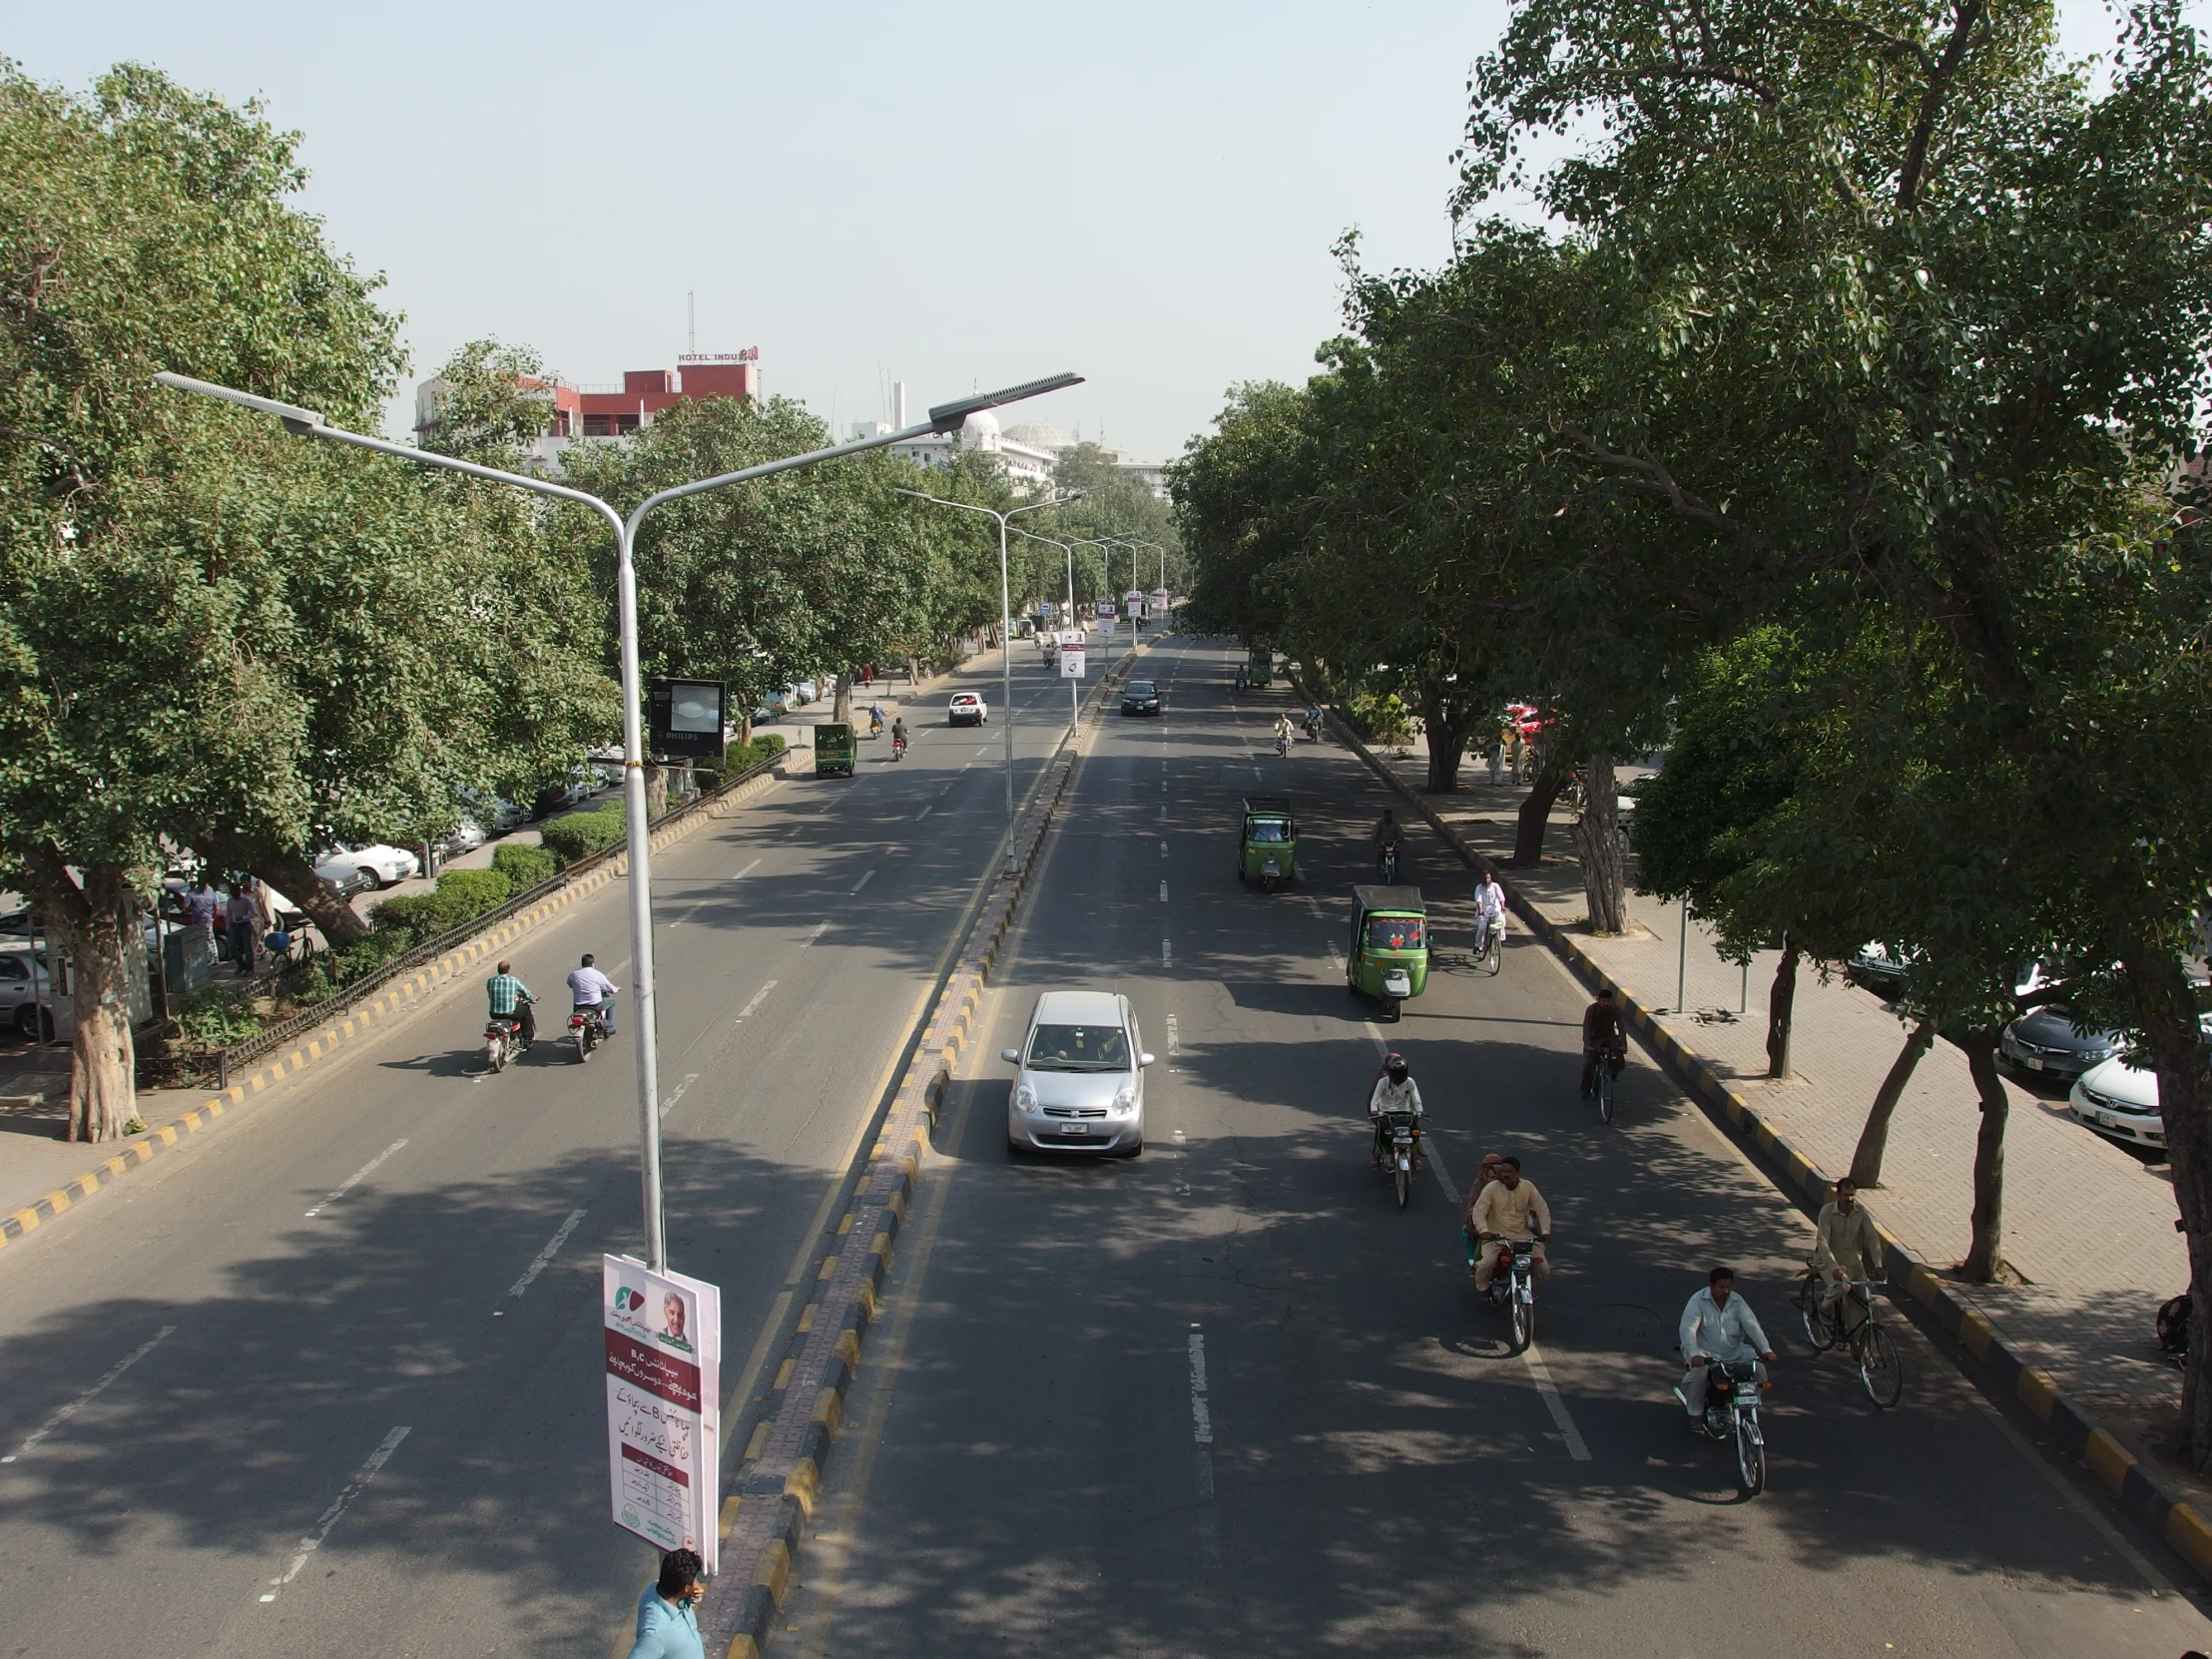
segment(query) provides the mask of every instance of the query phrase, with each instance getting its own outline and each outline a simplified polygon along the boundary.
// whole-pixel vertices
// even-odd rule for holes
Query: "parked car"
[[[316,860],[315,871],[325,879],[341,885],[337,872],[346,869],[365,870],[372,878],[372,884],[378,887],[387,886],[420,873],[420,860],[413,852],[384,843],[354,845],[341,843]]]
[[[2070,1081],[2109,1059],[2122,1047],[2120,1032],[2077,1029],[2069,1012],[2061,1005],[2054,1004],[2034,1009],[2007,1025],[2000,1036],[1999,1053],[2009,1062],[2031,1073]]]
[[[2166,1145],[2155,1070],[2137,1066],[2124,1051],[2085,1072],[2074,1083],[2067,1100],[2069,1114],[2094,1131],[2129,1144],[2162,1151]],[[2212,1013],[2200,1017],[2208,1042],[2212,1044]]]
[[[1120,709],[1121,715],[1159,715],[1162,711],[1162,701],[1156,683],[1148,680],[1127,682],[1121,696]]]
[[[1895,997],[1902,987],[1910,962],[1909,958],[1893,955],[1882,941],[1869,941],[1846,961],[1846,976],[1885,997]]]
[[[436,842],[441,856],[449,858],[461,855],[482,846],[488,837],[485,829],[472,820],[462,819]]]
[[[1136,1016],[1127,996],[1101,991],[1045,991],[1038,996],[1021,1048],[1003,1050],[1001,1058],[1017,1066],[1016,1085],[1008,1108],[1007,1137],[1011,1149],[1100,1152],[1135,1158],[1143,1147],[1143,1071],[1155,1057],[1143,1052]]]
[[[461,792],[459,799],[469,819],[486,829],[490,836],[503,835],[520,827],[528,820],[522,808],[502,797],[486,797],[470,792]]]
[[[0,1024],[28,1039],[39,1034],[40,1015],[44,1012],[44,1037],[53,1036],[55,991],[49,979],[44,952],[34,953],[28,949],[0,949]]]
[[[948,708],[948,725],[956,727],[964,725],[979,726],[987,722],[987,705],[979,694],[971,692],[960,692],[952,695]]]
[[[580,768],[562,781],[542,789],[536,798],[532,814],[533,819],[541,820],[553,814],[581,804],[601,787],[598,774],[587,767]]]

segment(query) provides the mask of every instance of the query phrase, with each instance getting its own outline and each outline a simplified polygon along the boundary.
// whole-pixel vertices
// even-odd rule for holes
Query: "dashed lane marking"
[[[585,1209],[579,1208],[571,1211],[550,1240],[507,1293],[509,1300],[520,1298],[553,1260],[587,1213]]]
[[[396,1141],[358,1170],[317,1205],[304,1213],[307,1218],[313,1218],[329,1205],[335,1202],[375,1171],[380,1165],[409,1143],[403,1138]]]
[[[857,894],[868,882],[876,871],[872,867],[865,872],[849,891],[848,896]]]
[[[1522,1359],[1538,1391],[1558,1428],[1571,1458],[1577,1461],[1591,1461],[1591,1454],[1562,1397],[1536,1345],[1531,1341],[1522,1353]]]
[[[274,1602],[282,1589],[294,1579],[346,1509],[366,1488],[410,1430],[409,1426],[397,1426],[390,1431],[319,1518],[315,1526],[303,1539],[283,1573],[271,1581],[272,1588],[261,1595],[260,1601],[265,1604]]]
[[[676,1089],[662,1105],[660,1109],[661,1116],[665,1117],[671,1112],[684,1096],[700,1074],[695,1072],[686,1075],[681,1081]]]
[[[56,1409],[20,1443],[16,1451],[0,1457],[0,1464],[16,1462],[18,1456],[33,1450],[63,1424],[105,1390],[177,1329],[174,1325],[161,1328],[155,1335],[117,1363],[85,1391]]]
[[[735,1021],[741,1023],[752,1016],[779,982],[772,979],[764,984],[741,1010]]]
[[[830,924],[830,920],[826,919],[817,924],[813,931],[801,943],[800,948],[807,948],[818,942]]]

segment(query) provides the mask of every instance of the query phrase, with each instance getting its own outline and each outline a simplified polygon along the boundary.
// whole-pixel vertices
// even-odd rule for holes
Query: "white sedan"
[[[380,887],[386,887],[419,873],[420,863],[416,854],[405,849],[382,843],[351,845],[341,843],[315,860],[315,873],[335,882],[346,869],[361,869],[369,873]]]
[[[2125,1050],[2080,1074],[2069,1093],[2067,1103],[2070,1116],[2102,1134],[2140,1147],[2163,1150],[2166,1144],[2156,1071],[2132,1065]],[[2208,1041],[2212,1043],[2212,1013],[2199,1017]]]
[[[987,721],[987,705],[981,696],[972,692],[960,692],[952,695],[948,707],[948,726],[968,725],[980,726]]]

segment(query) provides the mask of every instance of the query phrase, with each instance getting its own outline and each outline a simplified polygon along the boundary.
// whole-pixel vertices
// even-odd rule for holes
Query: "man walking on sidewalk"
[[[228,944],[239,977],[251,976],[254,968],[259,907],[252,889],[255,879],[248,875],[234,890],[225,904]]]
[[[635,1643],[629,1651],[627,1659],[704,1659],[703,1640],[697,1623],[696,1608],[704,1593],[702,1557],[688,1547],[663,1554],[658,1580],[639,1597]]]

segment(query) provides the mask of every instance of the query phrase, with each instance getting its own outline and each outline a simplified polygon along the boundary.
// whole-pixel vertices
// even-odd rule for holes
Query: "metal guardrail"
[[[470,918],[460,926],[414,946],[346,984],[326,998],[268,1027],[248,1041],[204,1053],[200,1062],[214,1061],[219,1089],[228,1087],[231,1071],[329,1021],[400,976],[417,969],[538,902],[561,891],[628,849],[619,841],[564,867],[558,874]],[[782,765],[788,751],[773,756],[692,799],[652,824],[651,829],[656,833],[704,811],[731,792]]]

